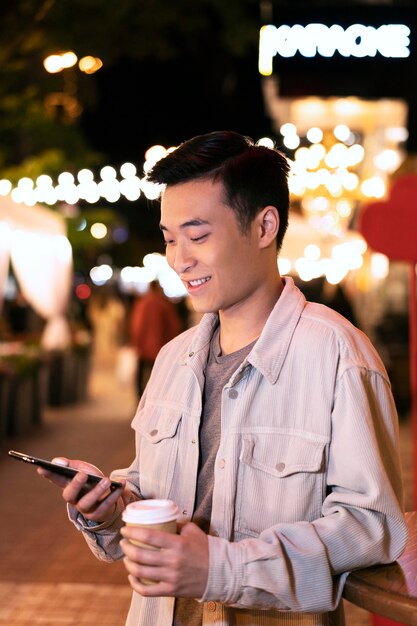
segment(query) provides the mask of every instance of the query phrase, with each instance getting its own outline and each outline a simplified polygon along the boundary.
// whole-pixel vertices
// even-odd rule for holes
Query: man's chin
[[[218,309],[214,307],[210,307],[210,306],[206,304],[206,305],[200,302],[192,300],[192,305],[195,312],[200,314],[213,313],[217,313]]]

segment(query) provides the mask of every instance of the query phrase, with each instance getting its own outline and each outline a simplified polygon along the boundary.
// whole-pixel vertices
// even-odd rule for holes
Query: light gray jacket
[[[253,349],[224,388],[221,401],[221,439],[215,468],[212,515],[209,542],[210,561],[208,582],[204,594],[204,626],[212,624],[219,626],[313,626],[344,623],[340,600],[348,571],[395,560],[403,550],[408,535],[402,509],[402,489],[398,439],[398,421],[387,375],[382,363],[366,336],[335,312],[319,304],[308,303],[289,277],[285,279],[285,287]],[[217,322],[216,314],[205,315],[199,325],[174,339],[161,350],[132,424],[136,434],[136,457],[129,469],[114,471],[113,476],[126,476],[136,497],[173,499],[180,508],[183,520],[191,518],[195,496],[199,449],[198,441],[205,367],[211,335]],[[172,623],[173,598],[145,599],[134,593],[127,626],[166,626]],[[109,528],[93,529],[74,519],[95,554],[106,561],[120,558],[119,536],[120,518]]]

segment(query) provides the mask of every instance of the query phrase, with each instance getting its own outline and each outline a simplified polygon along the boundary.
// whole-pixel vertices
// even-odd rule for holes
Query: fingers
[[[65,457],[55,457],[52,461],[53,464],[70,468],[76,471],[82,471],[85,473],[91,473],[102,476],[103,474],[97,467],[87,462],[76,460],[71,460]],[[49,480],[52,483],[63,488],[71,481],[71,477],[61,475],[61,473],[55,472],[51,469],[37,468],[38,474]]]
[[[81,460],[69,459],[65,457],[55,457],[51,462],[71,467],[80,471],[83,471],[97,475],[104,475],[102,471],[96,466],[90,463]]]
[[[69,465],[70,463],[70,466],[80,471],[84,471],[84,472],[102,476],[104,476],[103,472],[96,466],[90,463],[80,460],[70,460]]]
[[[124,556],[124,564],[128,572],[131,586],[142,595],[151,596],[174,596],[198,598],[202,596],[207,583],[209,563],[208,540],[207,535],[197,526],[193,523],[188,522],[180,526],[180,534],[173,534],[160,531],[132,526],[125,526],[120,530],[123,538],[120,543]],[[143,585],[142,578],[159,581],[150,585]],[[152,549],[147,549],[143,544],[148,544]],[[134,544],[139,541],[143,546]]]
[[[124,501],[128,502],[132,498],[125,489],[126,481],[122,479],[118,481],[123,485],[116,489],[111,489],[111,481],[95,465],[79,460],[74,460],[63,457],[55,457],[52,462],[58,465],[62,465],[74,469],[76,472],[72,479],[42,468],[37,468],[38,473],[52,483],[62,488],[62,496],[65,501],[79,511],[86,519],[97,522],[103,522],[110,521],[114,515],[119,498],[121,498],[121,509],[125,508]],[[104,477],[98,483],[89,479],[88,474]]]
[[[80,468],[86,466],[91,473],[92,465],[83,462],[71,461],[69,466],[80,469],[71,480],[67,478],[46,470],[42,468],[38,468],[38,473],[54,484],[62,488],[62,496],[65,502],[77,509],[87,520],[103,522],[109,520],[113,517],[118,499],[124,491],[125,481],[121,480],[122,487],[112,491],[110,488],[111,482],[109,478],[104,476],[97,484],[93,485],[88,481],[88,474]],[[127,495],[123,496],[128,499]]]
[[[46,479],[50,482],[62,488],[64,488],[68,483],[69,479],[65,477],[49,471],[43,468],[38,467],[36,471],[41,476]]]
[[[178,585],[181,573],[179,567],[175,565],[175,558],[171,551],[166,549],[157,550],[136,546],[126,539],[123,539],[120,544],[125,555],[123,561],[128,574],[129,581],[132,587],[142,595],[156,596],[161,595],[174,595]]]
[[[163,548],[167,550],[169,548],[174,549],[178,541],[178,535],[175,534],[149,528],[144,528],[127,525],[121,528],[121,534],[130,541],[147,545],[155,549]]]
[[[109,479],[103,479],[92,489],[88,490],[87,485],[88,477],[86,473],[80,470],[69,483],[65,487],[62,494],[65,501],[72,505],[76,505],[77,503],[83,496],[88,495],[87,502],[88,503],[93,500],[101,499],[102,493],[107,490],[110,483]]]
[[[54,457],[51,462],[59,465],[68,466],[70,465],[70,461],[68,458],[64,457]]]
[[[57,485],[63,487],[68,483],[68,479],[55,473],[49,471],[41,467],[37,467],[37,473],[48,480],[52,483]],[[70,460],[64,457],[56,457],[51,461],[59,465],[66,466],[70,466]]]
[[[141,579],[137,578],[134,575],[130,574],[128,576],[128,580],[131,587],[134,590],[142,596],[146,596],[150,595],[157,596],[164,596],[162,590],[157,593],[150,593],[155,590],[155,585],[157,585],[159,590],[161,586],[160,580],[153,582],[152,579],[145,579],[146,583],[142,582]]]
[[[124,538],[120,542],[121,548],[129,562],[140,565],[159,567],[172,566],[175,557],[179,536],[161,531],[155,531],[147,529],[131,528],[126,526],[121,528],[121,533]],[[136,575],[134,571],[131,572]]]
[[[106,476],[97,484],[93,488],[87,487],[87,475],[80,471],[64,489],[62,494],[65,501],[70,504],[75,508],[87,519],[97,522],[102,522],[110,520],[113,516],[116,508],[117,503],[124,489],[125,483],[123,482],[122,487],[112,491],[110,489],[111,480]]]
[[[113,517],[117,503],[121,495],[123,487],[110,492],[110,479],[104,478],[96,486],[71,504],[87,519],[98,522],[108,521]],[[82,473],[78,476],[82,477]],[[75,495],[76,499],[79,496]],[[67,492],[66,496],[69,497]]]

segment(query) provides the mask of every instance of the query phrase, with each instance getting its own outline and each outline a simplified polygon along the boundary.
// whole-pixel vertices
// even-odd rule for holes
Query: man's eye
[[[192,238],[191,237],[191,241],[196,242],[202,241],[202,240],[206,239],[208,235],[206,234],[196,237]]]
[[[172,240],[164,240],[164,242],[166,246],[171,245],[175,242]]]

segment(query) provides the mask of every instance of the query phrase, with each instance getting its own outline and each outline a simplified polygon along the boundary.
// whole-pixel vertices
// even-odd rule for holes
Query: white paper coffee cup
[[[128,504],[122,514],[122,518],[126,525],[159,530],[175,534],[177,531],[177,519],[179,512],[177,505],[172,500],[158,499],[151,499],[147,500],[141,500]],[[134,540],[129,540],[134,544],[147,549],[158,550],[159,548]],[[149,584],[155,582],[154,580],[141,579],[142,583]]]

